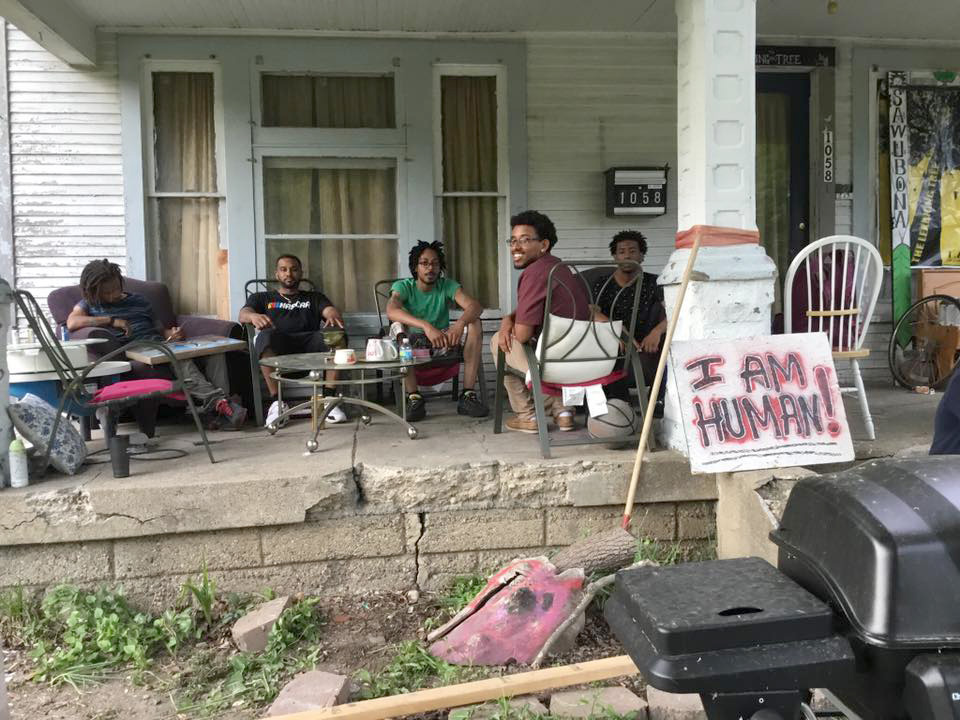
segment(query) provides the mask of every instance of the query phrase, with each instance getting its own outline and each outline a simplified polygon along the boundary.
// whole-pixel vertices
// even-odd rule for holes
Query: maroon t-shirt
[[[535,336],[542,326],[547,290],[547,279],[550,272],[561,260],[550,254],[545,254],[523,270],[518,281],[517,304],[515,315],[515,323],[533,326]],[[562,317],[586,320],[590,318],[589,297],[582,279],[575,276],[567,266],[562,266],[552,275],[553,289],[551,296],[551,314]]]

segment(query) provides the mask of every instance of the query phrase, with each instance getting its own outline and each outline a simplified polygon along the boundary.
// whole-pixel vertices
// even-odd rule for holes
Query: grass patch
[[[121,587],[90,590],[61,584],[41,596],[19,588],[0,593],[0,637],[10,645],[25,648],[34,664],[32,680],[54,684],[68,683],[77,689],[105,679],[110,675],[133,670],[132,680],[169,691],[179,712],[202,717],[234,708],[253,707],[268,703],[295,673],[314,668],[321,652],[320,643],[324,621],[316,598],[303,599],[286,610],[272,628],[264,653],[237,652],[222,643],[233,624],[259,602],[274,597],[271,591],[261,594],[218,593],[215,581],[205,571],[182,585],[177,604],[156,615],[138,610],[129,603]]]
[[[443,686],[478,678],[485,674],[482,668],[456,666],[434,657],[418,641],[410,641],[398,645],[395,655],[383,669],[375,673],[364,670],[357,671],[354,676],[360,685],[360,699],[369,699],[405,693],[429,687]]]
[[[437,601],[440,606],[449,611],[451,615],[455,614],[468,604],[487,584],[487,576],[479,574],[459,576],[455,578],[448,589],[442,594],[438,596]]]
[[[269,635],[266,649],[260,653],[244,652],[225,654],[206,647],[193,654],[179,677],[180,687],[177,693],[177,712],[203,716],[216,714],[232,708],[257,707],[272,701],[286,682],[297,673],[315,668],[321,652],[322,629],[325,622],[317,606],[318,598],[307,598],[302,600],[286,610],[274,625]]]

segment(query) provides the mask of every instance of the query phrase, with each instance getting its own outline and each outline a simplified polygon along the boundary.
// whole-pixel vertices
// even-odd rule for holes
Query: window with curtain
[[[442,178],[441,206],[442,236],[447,252],[448,274],[460,282],[467,293],[474,296],[486,307],[499,308],[498,261],[502,199],[498,178],[497,77],[493,76],[442,75],[440,79]]]
[[[263,73],[261,77],[261,123],[263,127],[341,128],[396,128],[393,75],[360,76],[348,75],[288,74]]]
[[[218,309],[219,207],[222,197],[218,192],[215,122],[214,74],[207,72],[152,72],[153,135],[151,144],[153,172],[147,198],[152,228],[148,238],[148,256],[151,260],[150,274],[168,286],[178,312],[193,314],[216,314]]]
[[[310,278],[344,312],[374,312],[373,287],[376,281],[397,276],[396,162],[388,159],[341,159],[298,157],[267,157],[263,163],[263,200],[267,266],[271,268],[279,254],[292,253],[302,260],[305,277]]]

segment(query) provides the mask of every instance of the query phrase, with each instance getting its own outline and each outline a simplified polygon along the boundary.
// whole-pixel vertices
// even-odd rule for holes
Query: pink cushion
[[[182,400],[186,399],[182,392],[171,392],[173,387],[172,381],[160,378],[152,378],[117,382],[102,388],[94,395],[94,401],[98,403],[104,403],[128,398],[135,399],[136,397],[150,394],[166,392],[171,399]]]
[[[418,384],[424,386],[431,386],[438,385],[458,375],[460,367],[459,363],[454,363],[447,365],[441,365],[423,368],[417,368],[415,372]]]
[[[567,384],[562,384],[542,382],[541,387],[544,394],[558,397],[562,395],[562,388],[566,386],[573,387],[579,387],[595,385],[607,385],[620,380],[627,376],[627,372],[621,369],[613,372],[607,375],[590,381]],[[528,387],[532,387],[532,383],[528,383]]]

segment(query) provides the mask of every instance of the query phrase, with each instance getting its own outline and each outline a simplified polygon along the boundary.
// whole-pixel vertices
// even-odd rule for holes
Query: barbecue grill
[[[960,458],[938,457],[873,461],[844,472],[801,480],[793,489],[779,527],[770,537],[778,547],[778,569],[756,557],[621,571],[604,611],[608,622],[650,685],[667,692],[700,693],[708,718],[792,719],[812,715],[807,705],[810,688],[826,688],[847,711],[867,719],[960,720]]]

